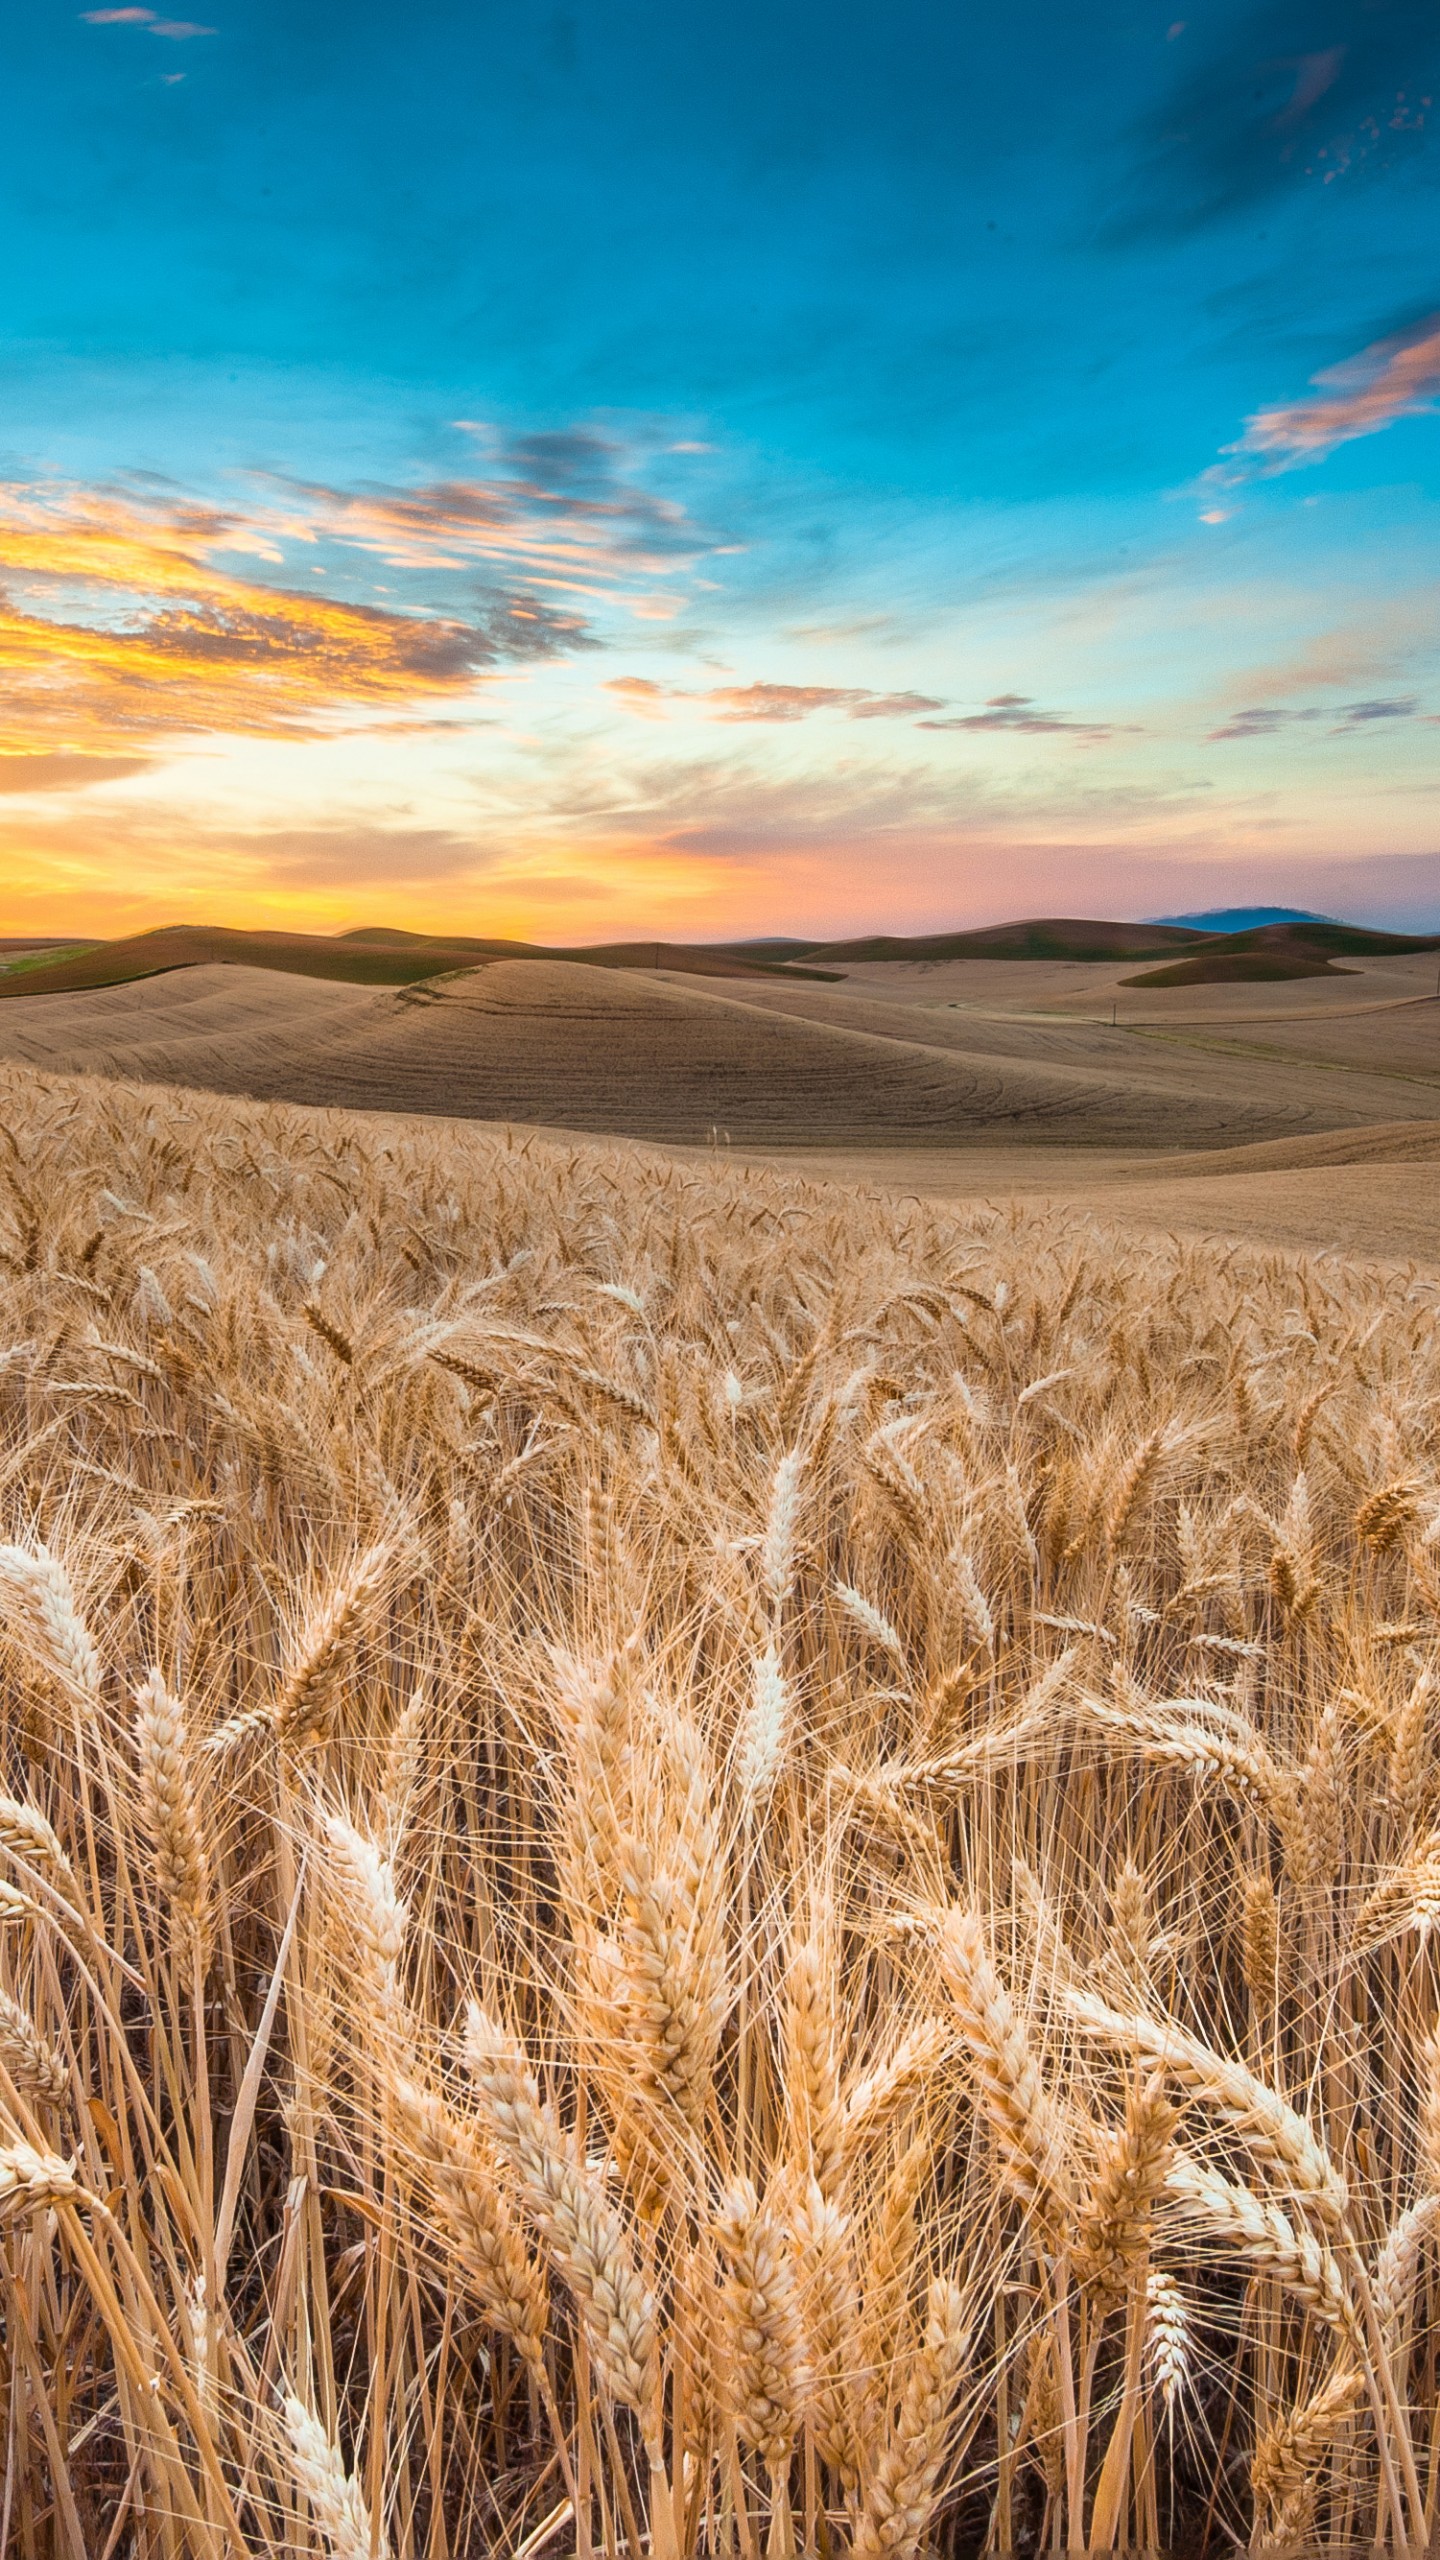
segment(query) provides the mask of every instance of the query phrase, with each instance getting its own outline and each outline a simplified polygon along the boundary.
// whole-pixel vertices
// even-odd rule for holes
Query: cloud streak
[[[194,22],[161,18],[156,12],[138,5],[81,12],[84,23],[103,26],[120,25],[142,27],[151,36],[180,41],[216,35],[217,31],[214,27]]]
[[[1126,210],[1109,218],[1110,235],[1130,239],[1186,231],[1230,216],[1290,186],[1326,187],[1394,166],[1422,147],[1440,62],[1440,32],[1430,0],[1384,0],[1366,7],[1347,0],[1255,0],[1213,16],[1208,34],[1199,21],[1177,65],[1176,78],[1134,134],[1140,156],[1119,199]]]
[[[1313,377],[1309,396],[1262,409],[1247,420],[1244,435],[1226,451],[1234,467],[1217,466],[1204,479],[1227,486],[1254,473],[1269,476],[1324,459],[1345,444],[1383,431],[1400,419],[1430,412],[1440,398],[1440,314],[1434,311],[1408,329],[1377,340],[1354,357]]]
[[[1209,743],[1265,737],[1293,724],[1331,723],[1328,734],[1338,736],[1367,729],[1377,723],[1431,717],[1422,713],[1415,698],[1380,698],[1335,705],[1282,706],[1272,705],[1251,706],[1234,713],[1226,724],[1208,733]]]
[[[616,441],[584,429],[508,440],[484,439],[493,468],[480,476],[458,476],[405,489],[382,485],[350,491],[324,483],[275,478],[269,483],[277,502],[270,518],[274,539],[337,541],[403,569],[457,569],[480,563],[511,575],[522,571],[530,585],[590,597],[621,591],[633,581],[676,575],[717,547],[676,501],[638,484],[635,455]]]
[[[1082,722],[1040,710],[1031,698],[1011,693],[989,698],[982,712],[919,720],[918,727],[936,731],[988,732],[996,731],[1032,735],[1067,734],[1091,740],[1107,739],[1115,733],[1111,724]]]
[[[63,750],[59,752],[0,752],[0,794],[6,795],[71,791],[126,777],[146,769],[149,759],[142,755],[98,755]]]
[[[761,682],[696,691],[661,685],[650,679],[631,677],[611,680],[605,688],[643,717],[662,717],[667,702],[698,703],[712,719],[732,724],[791,725],[823,712],[837,712],[852,720],[911,718],[943,707],[938,699],[912,691],[881,693],[862,688]]]

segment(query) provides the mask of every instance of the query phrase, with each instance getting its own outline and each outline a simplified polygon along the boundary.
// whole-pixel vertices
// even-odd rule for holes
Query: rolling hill
[[[0,1011],[0,1054],[52,1071],[95,1073],[308,1104],[503,1121],[684,1144],[724,1140],[749,1148],[1194,1150],[1305,1136],[1396,1116],[1405,1087],[1375,1088],[1363,1077],[1278,1066],[1257,1077],[1252,1061],[1113,1044],[1096,1026],[969,1023],[953,1013],[926,1017],[817,986],[689,980],[549,960],[507,959],[404,987],[367,986],[214,963],[172,969],[164,978],[38,996]],[[1436,1104],[1416,1090],[1415,1115]]]
[[[0,975],[0,999],[120,985],[190,966],[231,965],[367,986],[400,986],[457,970],[474,969],[501,960],[564,958],[594,967],[665,969],[689,974],[765,978],[776,974],[777,965],[752,947],[693,946],[646,940],[558,951],[518,941],[468,937],[426,937],[399,929],[367,928],[338,937],[186,925],[165,928],[61,953],[52,963],[44,960],[44,946],[32,946],[23,968]]]
[[[1209,937],[1191,928],[1089,919],[1024,919],[984,928],[916,937],[878,935],[808,946],[805,957],[820,962],[945,960],[971,958],[1089,961],[1150,958],[1204,944]]]
[[[1410,936],[1390,934],[1321,919],[1270,923],[1212,941],[1191,956],[1122,981],[1141,988],[1268,981],[1343,974],[1334,964],[1339,958],[1407,954],[1440,949],[1440,936]]]

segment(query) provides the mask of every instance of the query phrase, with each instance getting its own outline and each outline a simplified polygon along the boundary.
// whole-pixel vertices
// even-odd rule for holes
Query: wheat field
[[[8,1070],[0,1103],[0,2548],[40,2560],[265,2556],[891,2560],[1039,2550],[1419,2548],[1440,2494],[1440,1772],[1440,1374],[1434,1277],[1112,1232],[1081,1217],[854,1197],[760,1169]]]

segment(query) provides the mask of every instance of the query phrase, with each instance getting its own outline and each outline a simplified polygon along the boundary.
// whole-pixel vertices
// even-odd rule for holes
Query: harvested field
[[[1157,1098],[1141,1108],[1134,1144],[1187,1146],[1201,1097],[1220,1125],[1229,1111],[1242,1114],[1229,1133],[1238,1142],[1257,1136],[1252,1115],[1269,1110],[1275,1135],[1295,1135],[1404,1117],[1434,1118],[1437,1106],[1433,1080],[1390,1069],[1391,1042],[1410,1038],[1409,1025],[1422,1020],[1432,1041],[1440,1024],[1440,1007],[1409,1005],[1282,1027],[1279,1039],[1269,1022],[1250,1018],[1218,1027],[1210,1020],[1132,1026],[1057,1014],[935,1008],[886,993],[761,986],[738,991],[695,990],[695,1001],[743,1002],[747,1009],[838,1026],[949,1052],[996,1067],[1004,1061],[1130,1085]],[[1181,1109],[1172,1140],[1164,1136],[1165,1094]],[[1326,1052],[1336,1031],[1352,1045],[1349,1059],[1331,1058]],[[1237,991],[1218,988],[1201,994],[1230,995]]]
[[[660,2560],[905,2559],[1047,2549],[1420,2547],[1440,2458],[1440,2087],[1435,1924],[1440,1888],[1440,1278],[1130,1233],[1071,1211],[909,1203],[741,1164],[392,1117],[317,1112],[7,1068],[0,1083],[0,2227],[7,2526],[26,2555],[471,2560],[499,2551]]]
[[[1030,1213],[1047,1204],[1059,1214],[1090,1213],[1135,1230],[1169,1231],[1440,1269],[1440,1120],[1389,1125],[1190,1155],[1136,1155],[1060,1148],[848,1151],[759,1157],[759,1161],[792,1165],[824,1181],[860,1185],[937,1202],[1025,1202]]]
[[[519,960],[401,990],[364,989],[221,966],[180,970],[138,984],[29,998],[0,1010],[0,1054],[41,1066],[104,1072],[318,1105],[512,1121],[693,1145],[719,1132],[738,1144],[796,1149],[1070,1145],[1080,1149],[1209,1149],[1435,1112],[1428,1089],[1355,1073],[1339,1074],[1192,1054],[1088,1025],[985,1021],[915,1011],[818,987],[752,985],[727,990],[566,962]]]

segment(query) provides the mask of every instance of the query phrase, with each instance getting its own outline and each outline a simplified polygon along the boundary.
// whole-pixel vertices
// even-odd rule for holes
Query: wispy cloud
[[[1112,193],[1106,223],[1113,237],[1150,237],[1228,218],[1296,183],[1328,188],[1365,170],[1373,175],[1418,151],[1431,115],[1440,58],[1440,31],[1431,0],[1387,0],[1367,7],[1341,0],[1317,9],[1314,0],[1246,0],[1246,4],[1197,18],[1176,61],[1176,76],[1134,137],[1140,152],[1128,186]]]
[[[1111,724],[1078,721],[1039,709],[1030,697],[1010,693],[988,698],[983,710],[971,714],[922,719],[917,725],[927,730],[979,732],[994,731],[1016,732],[1027,735],[1067,734],[1091,740],[1108,738],[1115,733]]]
[[[1211,743],[1265,737],[1295,723],[1328,723],[1331,736],[1366,729],[1376,723],[1428,717],[1414,698],[1379,698],[1334,705],[1283,706],[1271,704],[1248,707],[1234,713],[1224,725],[1208,733]]]
[[[481,563],[541,588],[594,598],[679,573],[721,545],[693,522],[680,502],[646,487],[639,475],[646,456],[587,429],[503,440],[472,424],[467,429],[483,444],[488,470],[405,488],[378,485],[358,490],[278,478],[269,483],[277,502],[269,517],[274,538],[311,542],[327,538],[369,553],[399,569],[457,569]]]
[[[130,755],[109,756],[62,750],[55,752],[0,752],[0,794],[71,791],[126,777],[145,770],[149,758]]]
[[[1440,399],[1440,313],[1431,313],[1405,330],[1377,340],[1354,357],[1314,376],[1308,396],[1262,409],[1247,420],[1244,436],[1226,450],[1228,461],[1204,475],[1205,482],[1224,487],[1256,473],[1268,476],[1324,458],[1344,444],[1382,431],[1400,419],[1428,412]]]
[[[381,706],[464,689],[502,660],[517,605],[500,607],[498,628],[437,615],[409,614],[242,578],[215,559],[244,546],[242,525],[214,510],[181,502],[146,504],[107,492],[0,488],[0,747],[113,752],[149,736],[210,730],[282,735],[322,729],[349,706]]]
[[[716,718],[731,722],[787,722],[802,719],[817,711],[837,710],[852,720],[907,718],[942,707],[937,699],[913,692],[877,693],[863,689],[756,682],[744,687],[713,688],[704,698]]]
[[[141,27],[151,36],[180,41],[215,35],[218,31],[213,27],[195,22],[163,18],[146,7],[128,6],[81,12],[84,23],[101,26],[119,25]]]
[[[647,678],[628,677],[612,680],[606,688],[643,717],[661,717],[668,702],[698,703],[712,718],[728,723],[793,724],[820,712],[837,712],[852,720],[911,718],[943,707],[937,698],[914,692],[879,693],[863,688],[757,682],[744,686],[721,686],[699,691],[663,686]]]
[[[443,829],[359,824],[343,826],[271,830],[259,838],[236,840],[277,886],[289,888],[411,887],[454,882],[483,872],[494,859],[481,847]]]

